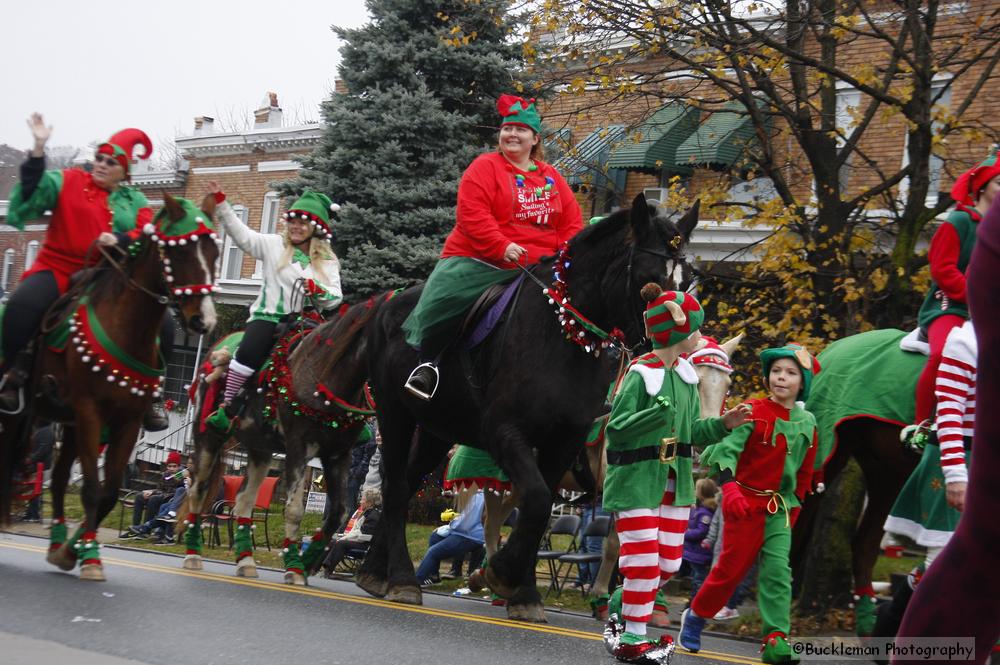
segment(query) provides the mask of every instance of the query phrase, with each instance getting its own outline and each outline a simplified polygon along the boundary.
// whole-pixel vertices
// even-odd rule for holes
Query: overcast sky
[[[287,123],[296,117],[319,119],[318,104],[327,97],[335,79],[340,45],[329,26],[358,27],[368,20],[363,0],[154,0],[143,2],[111,2],[107,0],[33,0],[4,4],[0,26],[0,61],[3,65],[2,100],[0,104],[0,142],[26,150],[32,141],[25,120],[37,109],[54,128],[50,144],[83,146],[130,125],[145,130],[155,143],[182,134],[191,134],[196,115],[212,115],[218,120],[257,109],[269,90],[277,92]]]

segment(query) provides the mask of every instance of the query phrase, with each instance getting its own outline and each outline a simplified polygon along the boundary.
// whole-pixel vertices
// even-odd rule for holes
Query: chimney
[[[346,83],[341,79],[335,79],[334,84],[334,94],[346,94],[348,91]]]
[[[194,118],[194,133],[196,136],[201,135],[205,135],[214,133],[214,118],[207,116],[199,116]]]
[[[261,107],[254,111],[254,128],[258,129],[276,127],[282,127],[282,110],[278,105],[277,93],[268,91],[266,100],[262,100]]]

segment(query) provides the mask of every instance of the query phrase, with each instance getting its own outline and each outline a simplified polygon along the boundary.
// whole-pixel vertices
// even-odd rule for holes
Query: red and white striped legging
[[[641,635],[646,634],[646,624],[651,617],[658,588],[667,582],[680,567],[683,553],[684,536],[688,523],[690,506],[674,507],[674,478],[669,478],[659,507],[651,509],[642,508],[617,512],[615,524],[620,541],[619,567],[624,579],[622,602],[622,612],[626,625],[626,631]]]

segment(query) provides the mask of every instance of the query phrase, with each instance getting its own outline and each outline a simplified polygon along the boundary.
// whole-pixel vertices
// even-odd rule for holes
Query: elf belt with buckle
[[[662,440],[660,445],[650,446],[624,451],[614,451],[610,450],[606,452],[608,464],[617,465],[625,465],[645,461],[658,460],[662,463],[668,463],[677,457],[692,458],[693,445],[689,443],[678,443],[676,438],[670,437]]]

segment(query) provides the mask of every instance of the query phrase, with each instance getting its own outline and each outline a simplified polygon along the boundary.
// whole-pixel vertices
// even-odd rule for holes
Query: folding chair
[[[42,497],[43,491],[44,469],[44,463],[38,462],[35,466],[34,473],[13,482],[13,488],[12,499],[16,501],[22,501],[27,503],[38,497]],[[41,505],[39,508],[39,514],[41,514]]]
[[[264,479],[258,491],[252,515],[252,519],[255,523],[262,522],[264,526],[265,536],[265,543],[269,551],[271,549],[270,544],[268,528],[268,518],[270,515],[270,508],[278,477],[274,476],[269,476]],[[258,511],[263,511],[262,515],[258,514]],[[255,540],[254,547],[256,547]]]
[[[577,552],[562,555],[558,559],[557,576],[562,569],[563,565],[567,565],[566,573],[557,587],[557,596],[567,583],[575,565],[579,574],[581,565],[589,563],[601,561],[603,557],[603,551],[595,552]],[[596,516],[586,527],[580,537],[581,544],[586,537],[599,537],[603,540],[607,538],[611,525],[611,516]],[[586,593],[583,586],[581,586],[581,595],[585,597]]]
[[[577,550],[577,535],[581,520],[579,515],[570,514],[557,517],[552,523],[548,532],[543,538],[542,547],[537,553],[537,559],[546,561],[549,571],[551,580],[549,588],[546,593],[546,597],[554,588],[558,591],[558,579],[556,572],[555,561],[563,555]],[[565,535],[571,538],[569,545],[565,550],[552,550],[552,536]]]
[[[209,513],[202,517],[211,524],[209,546],[221,547],[220,524],[226,523],[229,539],[229,546],[231,550],[234,537],[232,524],[234,519],[232,512],[235,500],[243,481],[243,476],[223,476],[223,499],[214,503]]]

